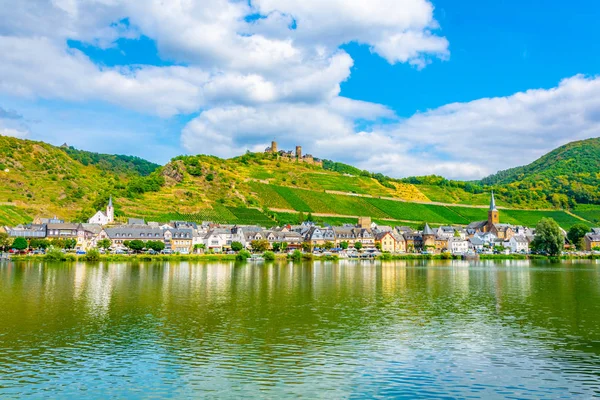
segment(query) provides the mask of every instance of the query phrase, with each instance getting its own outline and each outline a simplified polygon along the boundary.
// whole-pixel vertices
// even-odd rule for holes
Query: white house
[[[460,255],[465,254],[468,252],[469,248],[469,242],[466,240],[459,237],[453,237],[449,239],[448,240],[448,247],[449,251],[453,254]]]
[[[88,220],[88,223],[91,224],[106,225],[114,222],[114,209],[112,201],[112,196],[111,196],[107,207],[106,212],[101,211],[97,211],[97,213]]]
[[[512,253],[529,253],[529,243],[528,239],[524,236],[520,235],[515,235],[510,239],[508,243]]]

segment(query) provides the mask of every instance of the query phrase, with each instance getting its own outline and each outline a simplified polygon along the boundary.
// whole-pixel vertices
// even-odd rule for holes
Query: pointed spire
[[[109,207],[113,207],[112,196],[112,194],[109,198],[108,208]]]
[[[432,230],[428,224],[427,222],[426,224],[423,231],[423,235],[435,235],[434,231]]]
[[[491,193],[490,207],[489,211],[497,211],[495,200],[493,189]]]

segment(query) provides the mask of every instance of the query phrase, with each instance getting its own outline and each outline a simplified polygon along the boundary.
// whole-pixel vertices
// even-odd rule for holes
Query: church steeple
[[[114,221],[114,209],[112,199],[112,194],[109,198],[109,201],[107,207],[106,214],[108,221],[108,223],[113,223]]]
[[[495,200],[494,193],[492,190],[491,195],[490,206],[489,211],[497,211]]]
[[[498,224],[500,222],[499,217],[499,212],[497,208],[493,191],[492,190],[490,202],[490,207],[488,213],[488,218],[487,231],[491,230],[492,225]]]

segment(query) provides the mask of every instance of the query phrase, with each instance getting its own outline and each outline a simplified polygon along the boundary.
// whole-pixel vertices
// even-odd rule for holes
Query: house
[[[287,249],[297,249],[301,248],[303,240],[302,235],[297,232],[293,232],[280,230],[274,230],[270,231],[265,231],[266,238],[269,242],[272,249],[274,243],[285,243]]]
[[[411,232],[407,233],[404,233],[403,236],[405,239],[406,247],[406,251],[410,253],[415,253],[413,252],[420,251],[423,247],[423,238],[421,234],[417,232]]]
[[[6,226],[5,229],[6,233],[11,237],[37,238],[45,238],[47,235],[47,224],[28,224],[26,225],[18,225],[12,228]]]
[[[313,247],[322,247],[326,242],[330,242],[334,245],[336,240],[336,235],[333,229],[329,228],[321,228],[316,226],[312,226],[304,235],[304,241],[308,243]]]
[[[112,196],[110,196],[108,204],[105,212],[98,210],[88,221],[88,223],[93,224],[105,225],[110,224],[114,222],[114,209],[112,201]]]
[[[81,234],[84,230],[82,224],[72,223],[50,223],[46,225],[48,240],[49,239],[77,239]]]
[[[600,228],[596,228],[591,231],[593,232],[587,233],[584,237],[585,249],[588,251],[592,251],[600,249]]]
[[[61,219],[60,219],[56,216],[52,217],[54,218],[42,218],[38,217],[34,218],[34,219],[32,223],[38,225],[52,223],[64,223],[65,221]]]
[[[210,229],[204,239],[204,243],[207,249],[219,252],[224,251],[231,248],[231,244],[234,242],[238,242],[247,247],[254,240],[260,240],[264,239],[263,231],[248,231],[236,226],[231,227],[221,227]]]
[[[105,229],[106,236],[111,240],[113,247],[126,247],[122,244],[126,241],[136,240],[147,241],[159,241],[164,242],[164,232],[159,228],[154,228],[146,226],[132,226],[124,225]]]
[[[515,234],[513,229],[511,225],[507,224],[498,224],[500,223],[492,225],[489,231],[490,232],[496,235],[499,239],[510,240],[511,237]]]
[[[458,236],[452,236],[448,241],[448,250],[454,255],[463,255],[469,252],[469,242],[465,239]]]
[[[396,253],[405,253],[406,249],[404,238],[399,234],[390,230],[377,233],[374,237],[375,243],[379,243],[381,251],[385,252]]]
[[[186,254],[190,253],[192,249],[193,245],[193,233],[192,229],[179,229],[173,228],[171,229],[164,230],[164,237],[165,249],[170,250],[174,252]]]
[[[508,246],[505,245],[505,247],[509,247],[512,253],[529,253],[529,241],[526,236],[522,235],[513,235],[508,241]]]
[[[435,245],[434,243],[436,253],[440,253],[448,251],[449,247],[449,237],[446,236],[442,236],[436,235],[435,238]],[[450,237],[451,239],[453,236]]]

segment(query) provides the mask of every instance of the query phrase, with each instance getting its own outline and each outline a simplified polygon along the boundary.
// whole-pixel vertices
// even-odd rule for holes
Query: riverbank
[[[10,257],[12,261],[50,261],[73,262],[90,261],[105,262],[166,261],[194,261],[198,262],[213,261],[238,261],[235,254],[201,254],[179,255],[151,255],[147,254],[129,255],[100,255],[98,259],[90,260],[84,255],[67,254],[59,260],[54,259],[50,260],[44,255],[14,255]],[[579,256],[571,255],[565,255],[553,258],[541,255],[501,254],[493,254],[495,255],[484,254],[479,257],[480,260],[541,260],[549,259],[574,260],[600,260],[600,254]],[[447,254],[437,254],[433,255],[429,254],[383,254],[375,258],[381,261],[404,260],[462,260],[463,256],[454,256]],[[292,261],[308,261],[312,260],[317,261],[337,261],[341,259],[336,255],[330,255],[318,256],[308,253],[304,253],[301,258]],[[275,260],[281,260],[290,259],[287,254],[275,254]],[[373,258],[368,258],[365,260],[373,260]],[[356,258],[352,260],[360,260]]]

